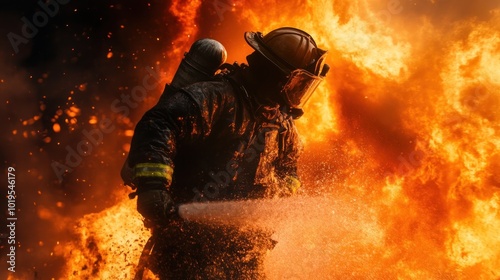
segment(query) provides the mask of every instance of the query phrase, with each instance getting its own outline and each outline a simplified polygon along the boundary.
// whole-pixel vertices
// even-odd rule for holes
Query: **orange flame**
[[[125,200],[101,213],[87,215],[79,220],[78,224],[75,229],[76,238],[76,242],[68,244],[66,247],[57,249],[55,254],[60,254],[67,260],[65,272],[62,279],[132,279],[135,274],[135,269],[144,246],[150,234],[147,230],[143,228],[140,216],[135,209],[133,200]]]

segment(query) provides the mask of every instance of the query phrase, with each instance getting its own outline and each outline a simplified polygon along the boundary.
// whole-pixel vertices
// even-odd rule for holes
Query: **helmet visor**
[[[301,109],[310,97],[321,81],[323,80],[322,77],[314,75],[307,71],[303,69],[298,69],[291,72],[290,76],[287,82],[282,89],[282,93],[286,100],[292,108],[296,108]]]

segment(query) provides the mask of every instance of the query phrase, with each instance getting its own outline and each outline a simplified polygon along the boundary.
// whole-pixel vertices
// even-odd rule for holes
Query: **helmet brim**
[[[284,64],[279,62],[281,59],[268,50],[262,40],[262,33],[258,32],[245,32],[244,36],[247,43],[256,51],[263,55],[267,59],[280,69],[283,73],[287,75],[291,73],[295,69],[291,69],[290,66]]]

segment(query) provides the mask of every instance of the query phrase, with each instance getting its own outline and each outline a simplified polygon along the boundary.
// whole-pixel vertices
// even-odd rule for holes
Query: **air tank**
[[[189,51],[184,56],[172,80],[171,84],[176,90],[197,82],[210,80],[214,75],[217,69],[226,61],[227,55],[226,49],[224,47],[221,43],[215,40],[207,38],[203,38],[193,43]]]

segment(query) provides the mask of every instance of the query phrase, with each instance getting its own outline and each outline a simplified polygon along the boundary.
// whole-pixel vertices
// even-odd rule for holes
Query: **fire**
[[[498,237],[498,230],[500,226],[500,222],[498,218],[498,214],[500,210],[500,196],[497,192],[491,199],[485,201],[481,200],[474,201],[473,209],[471,213],[473,217],[469,217],[462,221],[453,223],[451,229],[453,233],[447,241],[447,251],[450,258],[457,262],[457,264],[463,267],[471,267],[484,265],[487,267],[498,268],[500,264],[498,249],[500,245],[500,241]],[[496,277],[499,275],[497,271],[493,271],[492,276]]]
[[[381,2],[357,1],[340,3],[325,0],[278,4],[274,1],[238,1],[231,12],[237,14],[247,30],[269,31],[280,26],[294,26],[308,31],[322,48],[329,49],[330,74],[306,106],[304,117],[297,122],[299,131],[304,135],[306,153],[301,163],[307,193],[330,197],[334,202],[325,203],[314,219],[292,220],[291,216],[283,217],[289,224],[279,224],[277,236],[281,241],[275,251],[270,253],[266,269],[274,278],[321,279],[361,278],[436,279],[498,279],[500,275],[500,149],[500,95],[500,51],[500,9],[491,9],[484,20],[467,18],[446,24],[446,31],[429,15],[412,14],[413,6],[406,2],[398,2],[400,6],[388,6]],[[75,241],[55,248],[55,253],[67,260],[62,279],[126,279],[132,276],[143,246],[150,234],[143,227],[132,200],[125,199],[102,212],[83,216],[74,229]],[[199,32],[197,20],[203,6],[201,1],[174,1],[169,10],[177,18],[182,30],[167,48],[171,60],[178,61]],[[71,118],[79,117],[81,109],[74,105],[64,112]],[[122,133],[128,141],[133,133],[128,126]],[[438,5],[440,1],[418,4],[425,8]],[[243,40],[242,34],[234,34],[234,40]],[[58,133],[61,129],[56,122],[52,129]],[[294,273],[290,275],[283,272],[288,269]]]
[[[498,130],[499,115],[497,109],[500,102],[498,94],[500,84],[492,77],[499,74],[497,65],[500,61],[499,49],[500,41],[498,32],[487,25],[477,25],[464,42],[457,42],[452,47],[452,55],[448,57],[449,67],[442,73],[445,89],[443,102],[447,105],[442,113],[445,120],[442,125],[434,128],[434,136],[431,140],[436,150],[442,147],[442,157],[460,169],[457,180],[449,190],[450,204],[458,208],[451,211],[457,211],[463,202],[468,202],[467,213],[453,213],[453,219],[446,244],[449,257],[462,267],[474,270],[482,266],[491,269],[490,273],[485,275],[492,277],[499,277],[499,251],[500,239],[496,233],[500,229],[499,210],[500,197],[498,190],[500,183],[492,168],[497,165],[500,148],[500,140]]]
[[[150,233],[143,227],[140,216],[135,209],[134,205],[135,201],[129,200],[125,200],[101,213],[91,214],[87,215],[80,219],[74,230],[76,241],[68,244],[64,247],[58,246],[56,254],[61,255],[68,260],[66,269],[62,279],[132,279],[135,274],[135,269],[140,255]]]
[[[174,57],[176,56],[179,57],[189,48],[188,42],[192,42],[191,38],[197,34],[197,28],[195,22],[197,14],[201,4],[201,1],[195,0],[193,1],[174,1],[170,7],[169,11],[178,19],[179,25],[181,29],[180,34],[172,43],[174,47],[171,51],[171,56]]]
[[[278,9],[269,11],[268,7],[273,6],[273,0],[256,3],[245,3],[246,9],[241,12],[250,21],[252,26],[259,27],[266,27],[261,31],[266,32],[282,26],[296,26],[308,31],[322,48],[330,50],[328,63],[333,66],[331,72],[337,71],[339,58],[346,58],[365,72],[359,73],[363,76],[373,72],[383,78],[394,80],[403,79],[407,70],[406,62],[409,58],[410,52],[410,43],[396,43],[394,38],[390,36],[390,31],[379,22],[371,22],[361,19],[358,14],[366,12],[366,4],[360,5],[355,4],[343,15],[331,7],[336,5],[330,1],[308,1],[301,5],[303,10],[307,12],[307,16],[297,16],[297,11],[294,5],[283,5]],[[320,87],[305,108],[307,112],[304,117],[304,121],[298,123],[299,131],[308,131],[304,135],[304,141],[319,142],[324,141],[326,136],[334,132],[339,132],[339,127],[335,112],[339,111],[338,105],[331,101],[331,97],[336,91],[330,83],[334,84],[336,80],[328,79]],[[340,21],[339,16],[352,17],[350,21],[344,23]],[[373,29],[379,30],[373,33]]]

